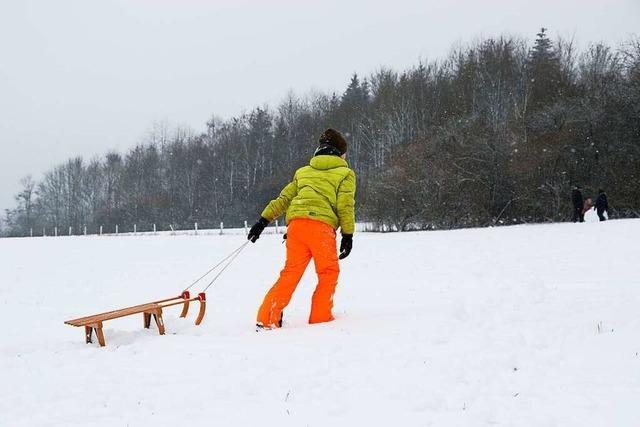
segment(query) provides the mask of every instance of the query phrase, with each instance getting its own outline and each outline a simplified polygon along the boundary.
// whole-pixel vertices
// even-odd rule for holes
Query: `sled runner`
[[[180,316],[182,318],[186,317],[189,309],[190,302],[197,301],[200,303],[199,312],[194,324],[199,326],[204,317],[206,308],[206,296],[204,292],[200,293],[195,297],[191,297],[189,291],[184,291],[181,295],[166,299],[98,314],[94,315],[66,321],[63,323],[77,327],[84,326],[86,343],[91,343],[94,330],[101,346],[105,346],[105,341],[103,331],[103,322],[123,317],[142,313],[144,327],[148,329],[151,323],[151,317],[153,316],[160,335],[165,335],[165,330],[164,323],[162,318],[163,308],[180,305],[183,306]]]

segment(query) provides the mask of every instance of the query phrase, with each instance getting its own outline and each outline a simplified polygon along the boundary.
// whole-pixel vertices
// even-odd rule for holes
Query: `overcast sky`
[[[581,47],[592,41],[605,41],[615,46],[640,30],[640,0],[543,0],[425,1],[403,0],[374,1],[196,0],[0,0],[0,210],[14,206],[12,195],[19,189],[19,178],[31,173],[38,180],[44,171],[74,155],[90,157],[114,148],[122,152],[141,140],[154,121],[164,120],[202,130],[211,114],[227,118],[259,105],[278,103],[290,89],[301,95],[312,90],[343,91],[352,72],[366,75],[383,65],[403,70],[421,60],[445,57],[452,45],[501,34],[517,34],[533,40],[540,26],[549,27],[551,37],[574,37]]]

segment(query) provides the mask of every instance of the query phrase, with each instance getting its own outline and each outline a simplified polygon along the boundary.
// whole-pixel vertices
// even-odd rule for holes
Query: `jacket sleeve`
[[[270,222],[274,220],[286,212],[292,200],[298,193],[297,178],[295,175],[293,179],[294,180],[285,186],[276,199],[272,199],[260,215]]]
[[[337,212],[342,235],[343,234],[353,234],[355,230],[355,203],[356,181],[355,173],[351,169],[348,174],[338,187],[337,202]]]

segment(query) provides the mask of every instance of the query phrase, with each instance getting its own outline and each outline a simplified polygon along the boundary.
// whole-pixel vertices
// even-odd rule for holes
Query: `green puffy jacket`
[[[296,218],[306,218],[315,219],[326,223],[336,229],[340,226],[342,234],[353,234],[355,229],[355,200],[356,180],[354,172],[349,168],[347,162],[338,156],[328,155],[320,155],[312,158],[309,165],[297,170],[292,181],[283,189],[278,197],[270,202],[260,215],[270,222],[286,212],[286,223]]]

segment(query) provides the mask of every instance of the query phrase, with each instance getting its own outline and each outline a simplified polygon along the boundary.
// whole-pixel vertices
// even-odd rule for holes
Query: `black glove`
[[[251,228],[247,237],[252,243],[255,243],[259,238],[264,229],[269,223],[269,221],[263,217],[261,217]]]
[[[339,259],[341,260],[347,257],[350,253],[352,249],[353,243],[353,235],[351,234],[342,234],[342,237],[340,247],[340,252]]]

